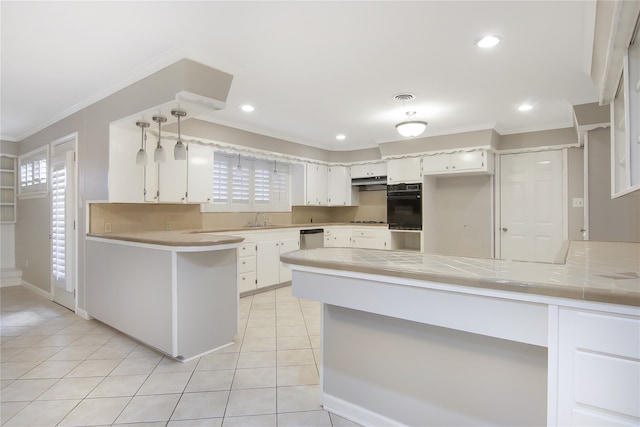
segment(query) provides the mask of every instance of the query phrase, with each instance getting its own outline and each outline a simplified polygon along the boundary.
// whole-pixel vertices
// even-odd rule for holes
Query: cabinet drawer
[[[240,293],[256,289],[256,275],[255,271],[253,271],[238,275],[238,290]]]
[[[576,317],[576,347],[618,356],[636,359],[640,359],[640,319],[584,312],[579,312]]]
[[[256,261],[255,257],[242,257],[238,259],[238,270],[240,274],[246,273],[249,272],[255,272],[256,266]]]
[[[250,256],[255,255],[256,249],[256,244],[252,242],[248,243],[245,243],[238,247],[238,256],[241,257]]]
[[[575,402],[581,404],[634,417],[640,417],[640,408],[638,404],[640,400],[640,391],[638,387],[638,378],[640,378],[640,362],[626,359],[611,357],[599,354],[577,351],[575,355],[575,371],[574,386]]]

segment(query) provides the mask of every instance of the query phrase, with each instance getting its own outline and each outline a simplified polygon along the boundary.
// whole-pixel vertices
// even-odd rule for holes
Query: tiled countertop
[[[296,251],[282,255],[281,260],[289,264],[398,277],[459,285],[575,299],[635,306],[640,306],[640,243],[597,242],[571,241],[565,264],[552,264],[423,254],[411,252],[340,248],[326,248]]]
[[[147,232],[131,232],[98,234],[88,234],[86,236],[139,243],[160,245],[176,247],[197,246],[212,246],[239,243],[245,240],[241,237],[230,235],[220,235],[206,234],[199,232],[171,231],[151,231]]]

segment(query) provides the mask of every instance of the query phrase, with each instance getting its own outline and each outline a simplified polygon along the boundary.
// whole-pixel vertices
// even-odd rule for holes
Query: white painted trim
[[[321,392],[321,402],[324,409],[330,412],[363,426],[373,426],[402,427],[406,426],[397,421],[384,416],[324,392]]]
[[[493,235],[494,243],[494,258],[502,258],[501,251],[501,201],[501,156],[495,156],[494,179],[494,189],[495,187],[494,196],[495,213],[494,222],[494,231]]]
[[[17,286],[22,284],[22,270],[15,268],[5,268],[1,270],[0,277],[0,287],[6,287]]]
[[[559,372],[558,368],[559,358],[559,307],[556,305],[548,305],[548,316],[547,361],[547,426],[557,426],[558,401],[558,380]]]
[[[77,315],[82,318],[86,320],[90,320],[93,319],[88,313],[86,310],[82,309],[77,309],[76,312]]]
[[[496,154],[502,155],[503,154],[514,154],[534,152],[560,150],[568,148],[578,148],[581,146],[579,141],[575,143],[554,145],[548,146],[541,146],[521,148],[516,149],[496,150]]]
[[[35,285],[23,280],[22,285],[31,290],[35,292],[41,296],[47,298],[48,300],[53,301],[53,296],[51,293],[44,290]]]
[[[583,240],[590,240],[589,225],[590,218],[589,213],[589,132],[585,132],[584,137],[583,160],[583,196],[584,200],[583,217]]]
[[[171,252],[171,329],[171,337],[172,345],[171,354],[174,358],[179,356],[178,337],[178,286],[178,267],[177,252]]]
[[[564,147],[561,153],[562,155],[561,159],[562,163],[562,193],[561,197],[562,201],[562,239],[567,242],[568,239],[568,218],[569,214],[568,201],[569,203],[568,196],[568,149]]]
[[[480,146],[462,147],[459,148],[445,149],[430,151],[416,152],[394,155],[382,156],[381,159],[384,160],[398,159],[420,157],[425,156],[429,156],[441,154],[448,154],[462,152],[469,152],[482,150],[486,150],[492,152],[496,152],[495,148],[488,145],[484,145]]]

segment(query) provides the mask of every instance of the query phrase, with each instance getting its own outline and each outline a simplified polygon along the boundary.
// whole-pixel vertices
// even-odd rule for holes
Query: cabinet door
[[[317,197],[318,205],[322,206],[326,206],[328,203],[328,167],[325,165],[317,165],[317,180],[315,184],[317,191]]]
[[[437,173],[446,172],[450,169],[450,159],[449,154],[437,154],[435,155],[427,155],[423,156],[422,161],[423,174]]]
[[[145,167],[141,165],[136,164],[136,154],[140,147],[140,133],[133,130],[119,128],[114,126],[110,126],[109,135],[109,153],[108,196],[110,202],[128,203],[140,203],[145,201],[144,193],[145,173]]]
[[[280,263],[279,242],[274,240],[257,242],[256,265],[256,270],[257,288],[260,288],[273,285],[280,283],[279,279],[280,273]]]
[[[353,165],[350,167],[351,171],[351,178],[364,178],[369,176],[370,166],[369,164],[359,164],[357,165]]]
[[[280,241],[279,246],[279,255],[289,252],[294,251],[299,249],[299,237]],[[279,272],[279,283],[291,281],[292,277],[291,269],[283,266],[278,258]]]
[[[173,144],[170,142],[163,142],[163,147],[165,151],[165,163],[158,163],[159,175],[159,182],[158,186],[160,202],[168,202],[179,203],[186,202],[187,188],[187,160],[175,160],[173,154]]]
[[[387,179],[388,183],[413,183],[421,181],[421,157],[408,157],[410,158],[396,159],[390,159],[387,164]]]
[[[158,202],[159,182],[159,164],[153,161],[153,154],[151,154],[150,158],[146,165],[144,169],[144,202]]]
[[[351,185],[347,167],[339,166],[334,166],[329,168],[328,173],[328,206],[343,206],[348,205],[348,196],[351,192]]]
[[[485,151],[481,150],[483,151],[477,151],[453,153],[450,156],[450,162],[452,170],[482,170],[485,166]]]
[[[188,195],[187,198],[189,202],[204,203],[211,202],[213,183],[213,174],[214,152],[212,147],[204,146],[197,144],[188,144],[188,153],[187,188]]]
[[[328,168],[326,165],[308,164],[306,172],[306,205],[327,206],[328,194],[327,186],[328,182]]]

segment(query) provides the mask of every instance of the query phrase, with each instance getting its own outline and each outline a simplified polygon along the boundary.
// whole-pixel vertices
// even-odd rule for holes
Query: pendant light
[[[166,122],[167,118],[160,115],[156,115],[151,118],[154,122],[158,123],[158,138],[157,145],[154,151],[154,161],[157,163],[165,163],[165,152],[161,144],[161,124]]]
[[[407,117],[406,121],[399,123],[395,126],[399,133],[403,136],[412,138],[418,136],[422,134],[426,128],[427,122],[415,120],[415,111],[406,112]]]
[[[141,130],[141,145],[140,149],[137,153],[136,158],[136,164],[139,165],[146,166],[147,162],[146,143],[146,129],[151,125],[147,122],[143,121],[139,121],[135,123]]]
[[[181,139],[181,135],[180,122],[181,118],[186,116],[187,113],[185,111],[176,109],[171,111],[172,115],[177,118],[178,128],[178,139],[175,145],[174,150],[174,160],[186,160],[186,148]]]
[[[420,121],[415,119],[416,111],[406,111],[407,119],[406,121],[396,124],[395,127],[402,136],[413,138],[422,134],[426,128],[428,122]],[[410,93],[401,93],[394,96],[394,100],[402,101],[404,110],[405,108],[405,102],[413,100],[416,97]]]

